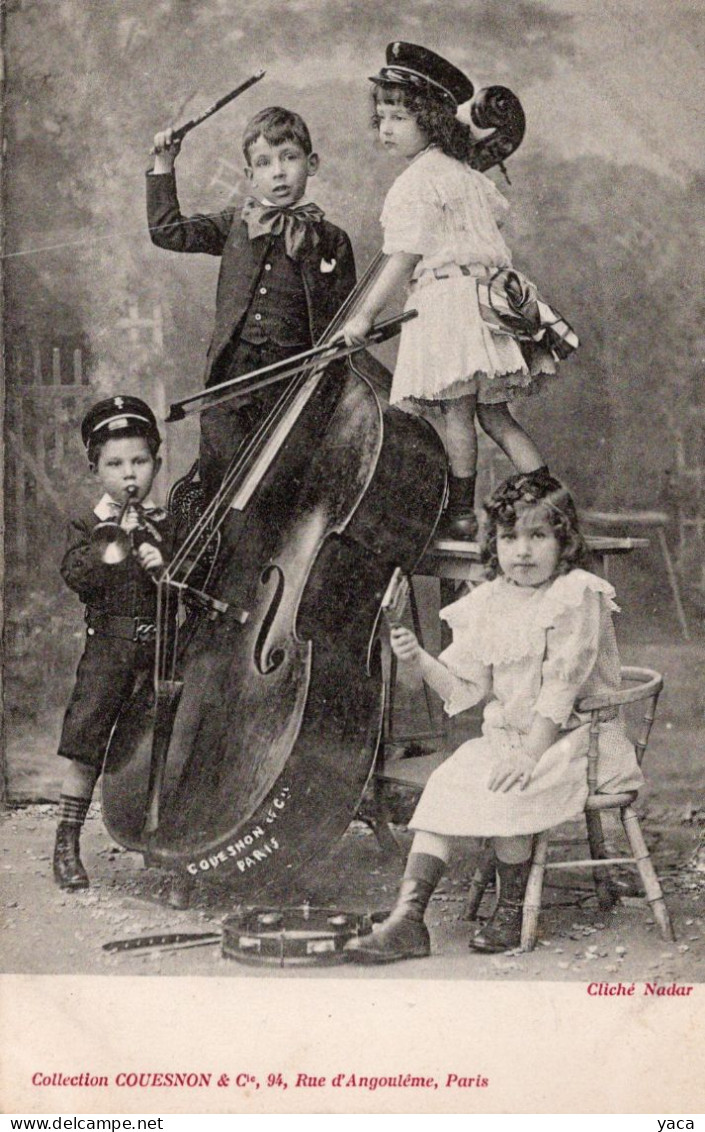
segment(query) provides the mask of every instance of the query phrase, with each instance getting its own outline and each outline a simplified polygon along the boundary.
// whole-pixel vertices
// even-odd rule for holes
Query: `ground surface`
[[[91,889],[79,894],[62,893],[50,879],[55,807],[35,804],[6,814],[2,830],[3,905],[6,917],[2,964],[4,972],[56,974],[288,976],[292,970],[250,966],[222,956],[219,945],[164,952],[106,953],[101,948],[107,941],[162,932],[215,931],[235,902],[222,885],[201,890],[188,911],[175,911],[163,905],[168,883],[156,870],[142,868],[140,857],[113,846],[94,808],[84,832],[84,859],[92,879]],[[458,855],[432,902],[428,919],[433,941],[432,957],[383,968],[336,966],[336,977],[398,976],[431,978],[572,980],[705,982],[705,874],[682,868],[697,843],[694,825],[671,822],[647,822],[647,832],[676,927],[677,942],[663,942],[643,900],[627,895],[620,908],[606,915],[598,910],[587,877],[561,873],[549,884],[539,946],[533,953],[487,957],[470,952],[466,943],[474,926],[464,919],[464,907],[475,854]],[[383,855],[368,828],[356,821],[328,858],[301,878],[299,890],[311,904],[361,911],[389,908],[402,870],[400,861]],[[329,976],[331,969],[296,968],[299,977]],[[489,892],[480,914],[485,914],[492,901]],[[397,831],[405,847],[409,836]]]
[[[434,897],[428,915],[433,947],[432,957],[383,968],[336,966],[335,976],[523,980],[705,982],[705,852],[696,853],[705,827],[703,784],[705,697],[705,657],[700,630],[694,643],[674,640],[671,625],[665,630],[638,624],[633,639],[622,640],[623,661],[657,668],[667,677],[645,763],[648,785],[638,802],[645,834],[664,887],[676,928],[677,942],[663,942],[644,902],[630,893],[615,911],[605,915],[598,910],[587,873],[559,872],[550,874],[539,944],[533,953],[487,957],[468,951],[467,940],[474,926],[465,919],[466,894],[479,846],[466,842]],[[143,866],[141,857],[115,846],[103,828],[98,805],[93,805],[83,839],[84,859],[92,881],[90,890],[76,894],[61,893],[50,877],[57,796],[64,762],[53,757],[60,718],[54,715],[41,726],[14,729],[10,746],[11,783],[16,801],[2,816],[0,827],[0,870],[5,921],[2,943],[2,972],[31,974],[224,975],[235,977],[319,977],[329,975],[330,969],[252,967],[222,956],[218,945],[160,953],[108,954],[101,949],[107,941],[159,932],[215,930],[237,901],[223,885],[199,889],[190,909],[178,912],[166,906],[167,877]],[[357,911],[383,910],[392,906],[410,839],[402,824],[394,826],[403,854],[384,854],[367,825],[355,820],[342,840],[297,878],[296,889],[284,899]],[[409,798],[393,798],[396,818],[409,812]],[[400,702],[401,727],[410,723],[409,705]],[[452,728],[446,740],[452,749],[463,737]],[[607,828],[608,840],[621,850],[616,829]],[[488,893],[479,914],[486,915],[493,895]],[[580,830],[577,824],[566,831],[575,838]]]

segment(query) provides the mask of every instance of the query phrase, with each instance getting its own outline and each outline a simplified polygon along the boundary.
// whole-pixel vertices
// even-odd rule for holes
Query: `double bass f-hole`
[[[261,578],[262,585],[266,587],[274,577],[275,585],[271,600],[267,608],[260,631],[257,636],[253,655],[255,664],[260,674],[268,675],[279,669],[285,658],[285,650],[278,646],[267,652],[268,637],[277,617],[284,592],[285,580],[282,569],[277,564],[271,564],[263,572]]]

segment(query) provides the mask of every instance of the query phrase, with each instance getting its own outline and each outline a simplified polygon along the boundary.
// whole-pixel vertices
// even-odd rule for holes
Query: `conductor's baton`
[[[173,130],[171,143],[181,141],[184,136],[250,87],[262,79],[266,72],[263,70],[259,70],[237,87],[216,101],[202,113]]]

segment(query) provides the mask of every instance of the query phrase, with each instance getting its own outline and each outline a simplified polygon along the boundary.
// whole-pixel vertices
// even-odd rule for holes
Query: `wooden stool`
[[[659,673],[645,668],[623,667],[622,683],[635,685],[604,696],[584,697],[576,706],[576,710],[590,713],[589,748],[587,762],[588,797],[584,808],[590,857],[586,859],[550,862],[547,858],[551,839],[555,831],[550,829],[535,835],[529,877],[524,900],[521,945],[523,951],[532,950],[536,943],[545,869],[588,869],[592,871],[599,906],[606,911],[620,900],[609,872],[609,866],[632,864],[637,868],[645,894],[665,940],[674,940],[675,936],[660,884],[643,837],[637,815],[632,807],[637,797],[637,790],[614,794],[603,794],[597,791],[600,724],[622,705],[645,701],[645,714],[635,745],[638,763],[642,763],[663,681]],[[631,850],[631,856],[609,858],[606,854],[601,816],[604,810],[618,810],[624,832]],[[471,888],[472,911],[476,912],[486,886],[493,873],[486,859],[476,873]]]
[[[683,605],[677,576],[666,538],[665,529],[671,520],[667,512],[660,511],[640,510],[617,512],[605,512],[589,510],[581,512],[580,517],[583,522],[609,528],[624,527],[646,529],[655,529],[672,592],[678,618],[685,640],[689,640],[690,636]]]

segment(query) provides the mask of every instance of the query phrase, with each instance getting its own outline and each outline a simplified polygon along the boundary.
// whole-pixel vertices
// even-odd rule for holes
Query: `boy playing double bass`
[[[222,257],[216,296],[215,324],[207,356],[205,379],[206,388],[296,355],[320,338],[356,282],[352,247],[346,232],[325,220],[322,211],[305,197],[308,179],[316,173],[319,163],[307,126],[299,114],[274,106],[257,113],[245,128],[242,144],[246,161],[245,175],[253,193],[241,208],[232,206],[216,214],[183,217],[177,197],[174,163],[181,144],[173,141],[171,128],[157,134],[154,140],[155,163],[147,175],[147,211],[151,239],[157,246],[172,251],[209,254]],[[214,497],[237,447],[252,433],[282,393],[276,384],[259,393],[240,397],[206,411],[202,416],[199,466],[206,501]]]

